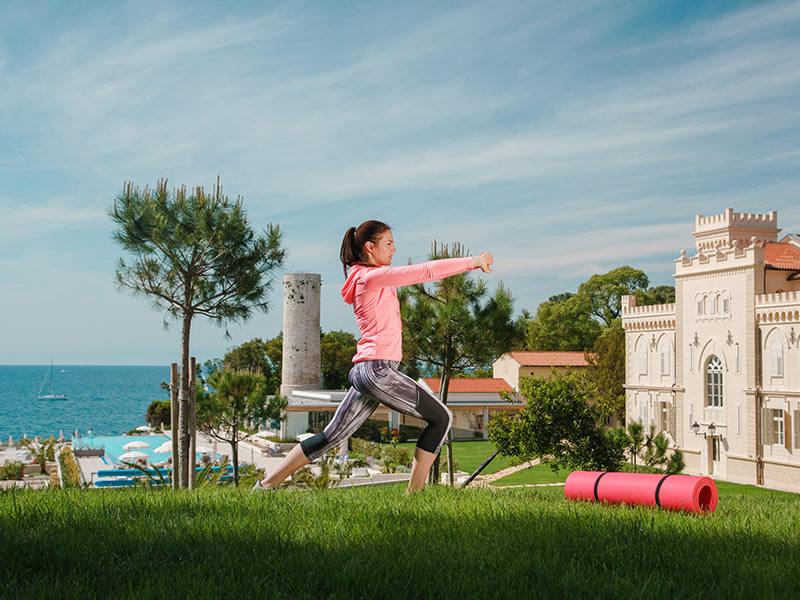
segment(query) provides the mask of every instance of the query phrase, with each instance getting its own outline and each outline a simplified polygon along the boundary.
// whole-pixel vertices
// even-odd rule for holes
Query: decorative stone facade
[[[623,296],[622,322],[626,333],[626,418],[665,431],[684,455],[688,472],[739,482],[800,492],[800,279],[800,239],[790,234],[778,241],[777,213],[749,214],[727,211],[710,217],[698,216],[695,225],[696,254],[690,257],[682,250],[675,266],[676,304],[638,307],[633,296]]]

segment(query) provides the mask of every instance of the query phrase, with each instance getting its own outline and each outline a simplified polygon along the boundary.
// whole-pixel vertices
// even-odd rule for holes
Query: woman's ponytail
[[[379,221],[370,220],[363,223],[358,227],[350,227],[345,234],[343,240],[340,253],[340,259],[343,265],[345,277],[347,276],[347,269],[354,264],[363,263],[367,261],[367,256],[364,249],[364,244],[368,241],[377,242],[380,235],[391,228],[388,225]]]
[[[340,254],[340,259],[343,265],[345,276],[347,275],[347,268],[351,265],[357,262],[357,250],[355,242],[356,227],[350,227],[345,234],[342,244]]]

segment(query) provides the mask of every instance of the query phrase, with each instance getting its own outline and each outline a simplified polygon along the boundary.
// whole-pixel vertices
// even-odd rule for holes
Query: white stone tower
[[[284,277],[283,312],[283,343],[282,372],[280,394],[287,397],[293,390],[317,390],[321,388],[320,323],[320,298],[321,278],[320,274],[310,273],[286,273]]]
[[[735,246],[743,248],[755,243],[776,242],[778,234],[781,230],[777,226],[777,211],[771,211],[766,214],[737,213],[731,208],[727,208],[724,213],[710,216],[696,215],[696,230],[692,233],[695,238],[697,251],[701,253],[709,253],[719,249],[730,248]]]

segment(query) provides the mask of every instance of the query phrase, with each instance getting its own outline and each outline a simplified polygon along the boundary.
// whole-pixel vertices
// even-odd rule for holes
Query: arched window
[[[638,373],[641,375],[647,375],[648,371],[648,350],[646,341],[642,338],[638,352],[638,359],[639,365]]]
[[[667,376],[671,375],[671,366],[672,358],[671,345],[667,342],[663,342],[660,347],[659,353],[660,357],[660,374]]]
[[[706,367],[706,406],[719,407],[723,407],[723,380],[722,382],[723,366],[721,361],[717,356],[712,356],[709,360]]]
[[[779,339],[774,339],[770,346],[771,375],[775,377],[783,377],[783,345]]]
[[[703,313],[704,306],[702,297],[698,297],[697,300],[697,315],[702,315]]]

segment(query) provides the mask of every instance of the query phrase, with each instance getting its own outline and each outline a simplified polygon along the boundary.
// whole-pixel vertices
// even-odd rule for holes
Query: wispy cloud
[[[796,25],[800,19],[800,6],[797,2],[782,0],[760,3],[756,6],[746,8],[729,15],[702,23],[695,29],[703,39],[709,42],[737,40],[755,35],[762,35],[768,38],[775,35],[776,31],[791,34],[796,34]]]
[[[489,5],[477,4],[436,16],[403,34],[351,47],[348,61],[322,71],[303,64],[286,64],[275,57],[291,33],[305,25],[300,18],[280,13],[257,19],[180,29],[175,15],[164,16],[98,52],[90,42],[98,37],[86,29],[57,36],[51,50],[27,76],[18,74],[29,101],[43,102],[53,111],[66,147],[45,149],[42,155],[101,168],[126,158],[127,173],[139,174],[161,165],[183,177],[198,169],[226,168],[250,189],[268,177],[271,193],[300,202],[333,201],[395,190],[421,191],[511,182],[553,181],[580,170],[582,177],[623,178],[654,166],[643,185],[681,173],[691,176],[698,161],[724,163],[749,160],[748,148],[725,143],[728,136],[749,137],[754,143],[766,143],[766,133],[799,126],[800,111],[796,109],[800,48],[797,38],[749,42],[730,50],[707,43],[709,23],[691,41],[707,45],[693,56],[624,75],[586,95],[548,95],[525,81],[523,87],[495,81],[485,65],[465,66],[490,35],[506,34],[510,51],[530,52],[543,32],[566,28],[586,45],[598,45],[609,25],[595,21],[577,24],[580,16],[565,8],[510,28],[507,15],[493,16]],[[560,45],[551,61],[564,61],[576,79],[589,62]],[[757,110],[759,104],[782,101],[786,110]],[[781,5],[770,7],[785,19],[794,17],[794,12]],[[503,124],[508,115],[528,113],[513,127]],[[232,70],[219,58],[241,56]],[[461,70],[460,77],[441,77],[454,66]],[[793,161],[792,153],[780,153],[782,159]],[[522,74],[526,65],[513,66]]]
[[[320,4],[238,5],[221,9],[174,3],[144,10],[136,4],[110,4],[90,10],[11,5],[0,6],[0,157],[0,248],[6,261],[46,266],[42,249],[72,244],[71,268],[111,280],[108,207],[125,179],[148,185],[165,176],[174,184],[211,184],[219,172],[229,193],[244,195],[253,222],[279,221],[285,229],[289,268],[313,269],[339,284],[337,250],[344,227],[375,216],[396,226],[403,258],[423,259],[433,238],[494,251],[503,270],[495,274],[517,292],[520,305],[533,310],[539,300],[577,284],[584,275],[626,263],[658,268],[667,283],[676,253],[691,245],[693,215],[719,213],[727,207],[755,212],[778,209],[783,227],[796,231],[800,221],[796,192],[800,179],[800,8],[796,2],[765,2],[738,7],[701,3],[678,19],[651,3],[622,1],[574,3],[354,3],[347,11],[329,10]],[[352,318],[336,304],[322,309],[335,320],[327,325],[352,328]],[[280,317],[257,326],[280,329]],[[335,285],[325,301],[337,302]]]
[[[7,144],[13,151],[19,159],[23,164],[27,164],[27,162],[14,144],[9,140],[7,136],[3,135],[4,139]]]
[[[557,251],[547,252],[546,248],[553,248],[557,240],[555,236],[540,240],[537,250],[529,255],[512,258],[504,263],[504,271],[512,272],[543,273],[557,272],[567,268],[590,265],[589,273],[603,269],[603,265],[614,264],[624,264],[667,253],[677,253],[681,243],[686,241],[687,224],[672,224],[674,225],[609,228],[598,231],[585,233],[574,239],[572,244],[559,246]]]
[[[103,226],[108,223],[108,219],[103,209],[97,206],[90,206],[77,202],[72,197],[51,198],[43,204],[26,204],[21,201],[17,205],[10,204],[3,207],[2,212],[3,217],[0,221],[0,239],[6,242],[12,241],[19,242],[20,238],[28,238],[35,233],[36,237],[56,231],[78,230]]]

